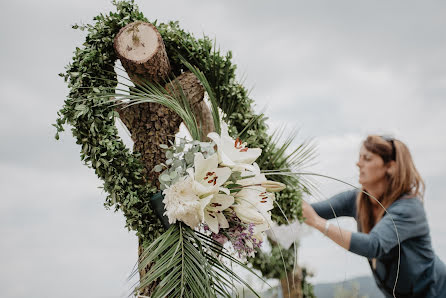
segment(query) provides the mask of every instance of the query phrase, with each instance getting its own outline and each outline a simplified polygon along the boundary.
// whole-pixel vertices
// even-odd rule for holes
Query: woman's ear
[[[386,173],[391,176],[395,173],[396,167],[396,162],[392,160],[388,162],[387,167]]]

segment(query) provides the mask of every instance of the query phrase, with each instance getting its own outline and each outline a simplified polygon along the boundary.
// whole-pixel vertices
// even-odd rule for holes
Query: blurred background
[[[444,216],[446,202],[443,187],[446,181],[446,17],[446,3],[438,1],[274,1],[136,1],[148,20],[179,20],[181,27],[199,37],[205,34],[215,39],[222,50],[231,50],[238,68],[238,76],[251,91],[258,112],[265,108],[271,130],[286,125],[287,129],[300,128],[296,145],[311,138],[318,146],[316,162],[304,170],[333,176],[358,186],[358,172],[355,165],[361,141],[370,133],[390,134],[406,142],[426,183],[425,206],[436,253],[446,262],[446,226]],[[52,126],[68,92],[65,83],[58,75],[70,61],[75,47],[81,47],[86,32],[70,29],[74,23],[91,23],[94,16],[115,9],[109,0],[23,1],[1,1],[0,6],[0,141],[0,187],[1,191],[0,226],[0,297],[126,297],[131,286],[126,280],[137,258],[137,237],[125,229],[123,215],[103,208],[105,196],[93,171],[80,163],[80,147],[76,145],[68,127],[59,142],[54,139],[55,130]],[[369,280],[371,275],[366,259],[348,253],[315,230],[300,240],[299,261],[315,273],[310,280],[313,284],[344,283],[359,277]],[[310,203],[326,198],[350,187],[325,179],[316,179],[322,194],[306,198]],[[355,230],[354,220],[338,220],[342,227]]]

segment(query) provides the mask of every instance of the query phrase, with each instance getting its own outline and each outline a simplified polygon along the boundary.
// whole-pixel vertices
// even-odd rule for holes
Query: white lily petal
[[[264,223],[264,217],[257,211],[245,205],[236,205],[238,206],[234,206],[234,210],[238,218],[244,222],[247,223],[261,224]]]
[[[206,165],[205,160],[203,154],[198,152],[199,153],[195,153],[194,158],[195,177],[195,180],[198,180],[204,177]]]
[[[218,220],[216,215],[210,214],[209,212],[205,212],[204,220],[209,227],[209,228],[213,233],[218,234],[219,228]]]
[[[208,205],[212,199],[213,197],[213,195],[210,195],[200,200],[200,217],[201,221],[204,221],[205,210]]]
[[[231,169],[227,167],[223,167],[225,168],[217,168],[214,170],[218,178],[217,179],[216,184],[218,187],[222,185],[228,180],[232,173]]]
[[[222,211],[233,205],[234,201],[234,197],[224,194],[217,194],[213,196],[213,198],[211,204],[214,203],[221,205],[219,206],[218,206],[213,207],[217,210]]]
[[[221,229],[222,228],[229,228],[229,224],[226,218],[223,213],[217,213],[217,218]]]
[[[230,190],[228,188],[222,187],[217,188],[219,189],[219,191],[223,192],[228,195],[230,195]]]
[[[206,136],[215,142],[217,146],[220,144],[220,134],[219,136],[216,132],[212,132],[210,133]]]
[[[218,149],[217,151],[219,156],[219,161],[222,166],[226,166],[231,167],[236,166],[236,165],[231,159],[222,149]]]
[[[216,192],[215,190],[219,191],[217,190],[219,189],[212,186],[206,186],[196,181],[194,181],[193,185],[193,189],[196,194],[201,197],[202,196],[208,194],[214,193]]]

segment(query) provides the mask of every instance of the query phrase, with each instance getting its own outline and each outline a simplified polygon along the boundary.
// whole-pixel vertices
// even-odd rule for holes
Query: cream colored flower
[[[274,208],[273,201],[274,203],[274,195],[268,192],[262,187],[245,187],[235,195],[235,200],[237,204],[233,206],[236,214],[243,222],[248,223],[253,223],[257,225],[266,224],[264,223],[271,224],[271,216],[269,211]]]
[[[221,136],[214,132],[208,134],[208,137],[216,143],[219,160],[221,165],[230,167],[250,165],[260,156],[261,152],[261,148],[250,148],[246,147],[246,143],[244,143],[239,139],[234,140],[229,136],[227,124],[222,123],[221,128]]]
[[[202,222],[201,211],[201,205],[200,198],[195,193],[193,189],[193,180],[188,176],[181,178],[180,180],[163,191],[164,197],[163,201],[166,210],[164,214],[169,218],[169,223],[174,224],[177,220],[183,222],[192,228],[196,227]]]
[[[214,194],[202,199],[203,214],[202,216],[204,221],[208,226],[213,233],[218,234],[220,228],[228,228],[229,224],[223,212],[234,203],[234,199],[232,196],[224,194]]]
[[[194,169],[190,168],[188,172],[193,180],[194,190],[197,195],[201,197],[221,191],[229,194],[229,190],[221,186],[227,181],[230,176],[232,172],[230,168],[226,167],[218,167],[218,156],[219,155],[215,154],[206,159],[204,157],[202,153],[195,153],[194,160]]]

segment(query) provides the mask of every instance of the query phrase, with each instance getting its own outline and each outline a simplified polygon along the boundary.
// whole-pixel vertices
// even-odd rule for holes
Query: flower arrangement
[[[214,132],[207,135],[213,142],[204,142],[194,141],[188,150],[184,151],[186,141],[181,139],[180,144],[169,147],[163,144],[163,149],[167,149],[166,156],[170,158],[164,163],[156,166],[153,170],[158,171],[165,168],[159,179],[163,189],[165,213],[170,224],[181,221],[193,229],[203,230],[222,245],[230,241],[239,257],[254,256],[255,248],[260,248],[264,234],[272,225],[270,210],[274,207],[274,192],[284,189],[285,185],[279,182],[269,181],[261,171],[255,161],[261,154],[261,148],[249,148],[238,138],[234,140],[229,136],[227,124],[222,123],[220,135]]]
[[[283,264],[282,252],[276,254],[277,266],[264,257],[260,265],[251,261],[266,255],[257,249],[262,243],[264,230],[273,221],[280,224],[300,218],[300,197],[306,190],[295,176],[278,175],[279,169],[289,169],[299,165],[311,156],[312,148],[302,144],[290,154],[286,153],[294,136],[290,136],[282,145],[278,144],[280,132],[268,134],[265,116],[254,113],[247,89],[235,79],[235,66],[231,61],[231,53],[223,54],[213,48],[214,42],[207,37],[197,39],[179,27],[177,22],[155,24],[163,38],[172,68],[172,74],[178,76],[187,69],[195,74],[205,89],[209,101],[216,133],[210,134],[211,142],[201,142],[201,132],[182,93],[177,97],[155,84],[145,83],[141,85],[116,81],[120,75],[115,70],[116,55],[113,50],[113,38],[123,26],[135,21],[148,21],[132,1],[114,1],[118,12],[96,16],[94,24],[72,26],[89,32],[83,47],[76,49],[73,59],[62,76],[68,84],[70,92],[55,124],[58,133],[64,130],[63,124],[71,125],[73,134],[81,148],[81,158],[103,181],[107,197],[105,206],[122,211],[126,219],[126,227],[136,232],[140,242],[140,256],[135,274],[141,273],[134,293],[141,296],[162,297],[232,297],[238,283],[259,297],[252,287],[232,270],[232,264],[237,264],[257,275],[247,263],[227,253],[226,247],[231,244],[239,256],[251,256],[256,253],[255,257],[247,260],[257,268],[278,268],[290,271],[294,265]],[[133,104],[144,103],[159,103],[177,113],[191,134],[192,141],[180,140],[179,144],[161,145],[167,159],[163,163],[147,168],[159,173],[160,187],[146,177],[147,173],[138,150],[130,151],[118,136],[115,124],[118,115],[117,102]],[[266,173],[287,185],[285,191],[275,193],[285,185],[265,180]],[[160,209],[149,205],[157,196],[165,203]],[[156,217],[165,214],[166,224],[175,223],[168,227]],[[219,112],[229,126],[221,122]]]

